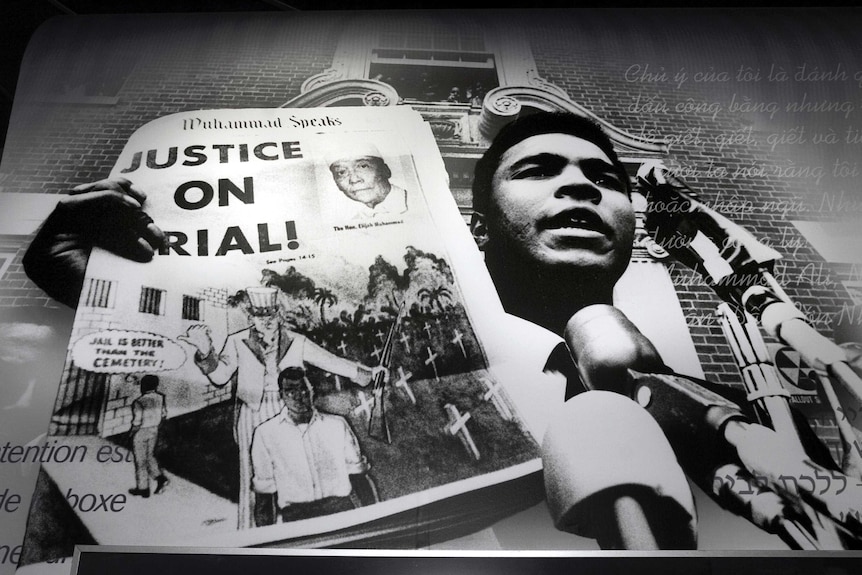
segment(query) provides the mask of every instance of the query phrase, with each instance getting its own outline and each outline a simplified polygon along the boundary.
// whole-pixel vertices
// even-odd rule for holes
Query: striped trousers
[[[237,399],[235,415],[235,437],[239,452],[239,489],[238,512],[238,529],[247,529],[253,527],[254,493],[252,489],[252,478],[251,445],[254,431],[258,425],[280,413],[284,405],[278,390],[265,391],[259,410],[253,409],[243,402]]]

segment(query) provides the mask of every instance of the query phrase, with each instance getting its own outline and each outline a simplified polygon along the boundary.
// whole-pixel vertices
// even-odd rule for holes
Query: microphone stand
[[[752,316],[743,310],[745,325],[741,322],[738,314],[726,303],[722,303],[716,308],[723,333],[730,347],[742,375],[749,402],[753,403],[760,423],[771,427],[789,441],[789,448],[799,450],[801,446],[797,429],[793,421],[789,405],[790,394],[781,382],[777,371],[769,356],[767,348]]]
[[[769,271],[761,268],[760,275],[771,289],[753,285],[742,296],[743,305],[757,316],[766,331],[799,353],[806,362],[814,369],[820,385],[835,416],[836,424],[844,444],[846,465],[855,478],[862,479],[862,459],[859,442],[849,421],[841,415],[843,411],[840,401],[835,392],[830,376],[834,377],[859,399],[862,400],[862,380],[847,364],[843,350],[836,344],[817,332],[804,315],[783,291]]]
[[[753,317],[747,312],[740,310],[746,321],[743,325],[738,314],[726,303],[721,303],[717,309],[722,330],[729,344],[741,373],[748,394],[747,399],[753,404],[760,423],[770,427],[780,434],[790,451],[804,453],[804,449],[791,413],[789,402],[790,394],[781,382],[777,370],[771,360],[766,345]],[[803,548],[811,544],[811,538],[828,549],[842,548],[843,545],[832,521],[821,521],[820,514],[813,510],[807,510],[811,516],[810,527],[813,537],[798,537],[799,533],[805,534],[806,529],[788,520],[781,522],[785,536],[795,535],[792,539]],[[788,524],[795,525],[795,530],[790,530]]]
[[[791,345],[803,356],[808,355],[812,366],[828,373],[843,383],[858,399],[862,400],[862,380],[847,363],[845,354],[841,348],[815,331],[803,314],[783,291],[777,281],[767,269],[760,269],[760,275],[769,286],[774,294],[786,304],[792,307],[798,317],[808,327],[806,335],[810,337],[812,332],[816,333],[815,341],[807,343],[803,340]],[[831,382],[829,386],[831,392]]]
[[[841,417],[841,407],[828,376],[838,379],[857,398],[862,399],[862,381],[848,365],[843,350],[814,329],[771,274],[770,265],[781,255],[762,245],[745,230],[697,201],[687,186],[676,178],[660,164],[645,163],[638,172],[638,181],[662,199],[679,202],[680,209],[675,213],[650,212],[656,222],[657,241],[683,263],[701,273],[725,302],[718,309],[723,331],[742,372],[749,400],[753,403],[759,419],[767,419],[781,441],[796,453],[806,453],[790,412],[789,394],[780,382],[775,366],[771,363],[757,323],[770,335],[799,352],[803,359],[818,372],[821,386],[835,415],[845,447],[845,465],[854,479],[862,477],[859,443],[848,421]],[[808,520],[796,525],[812,535],[811,543],[829,549],[845,548],[837,526],[830,518],[829,514],[799,500],[798,510]],[[740,288],[733,280],[745,280],[746,272],[757,271],[755,283],[744,282]],[[684,247],[667,247],[664,240],[687,239]]]

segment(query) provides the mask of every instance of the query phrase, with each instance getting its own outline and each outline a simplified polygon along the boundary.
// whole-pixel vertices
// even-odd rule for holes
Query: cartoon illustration
[[[286,522],[353,509],[364,504],[373,503],[377,499],[373,484],[367,477],[370,466],[361,451],[359,443],[347,420],[340,416],[319,411],[314,404],[314,392],[303,367],[288,367],[279,374],[278,381],[284,407],[278,415],[264,422],[255,430],[252,442],[253,489],[259,495],[255,508],[255,521],[258,526],[274,523],[277,517]]]
[[[283,408],[277,381],[278,374],[289,366],[301,367],[306,363],[352,380],[362,386],[367,385],[379,370],[336,356],[293,330],[282,320],[278,303],[278,289],[270,287],[250,287],[245,290],[247,300],[244,305],[251,326],[228,336],[220,352],[216,353],[208,327],[203,324],[192,326],[179,339],[193,346],[197,350],[193,361],[215,386],[224,386],[235,374],[237,383],[236,396],[235,438],[239,449],[240,467],[239,528],[252,527],[253,492],[251,488],[251,443],[253,434],[258,425],[280,413]]]
[[[150,497],[150,483],[152,478],[156,481],[155,494],[161,494],[169,483],[169,479],[164,473],[155,457],[155,449],[157,444],[160,426],[167,417],[167,410],[165,396],[158,391],[159,377],[148,373],[141,378],[140,383],[141,395],[132,402],[132,426],[130,432],[132,440],[136,482],[136,486],[128,490],[130,494],[146,498]]]

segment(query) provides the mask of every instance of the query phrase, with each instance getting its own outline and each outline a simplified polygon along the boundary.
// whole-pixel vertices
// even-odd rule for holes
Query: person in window
[[[486,92],[481,82],[477,81],[472,87],[467,89],[466,94],[466,101],[470,103],[474,107],[481,107],[483,103]]]

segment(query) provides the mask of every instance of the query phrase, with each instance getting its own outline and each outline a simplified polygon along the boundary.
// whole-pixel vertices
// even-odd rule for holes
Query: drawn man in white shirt
[[[252,487],[258,495],[255,510],[255,522],[259,525],[273,524],[275,517],[273,502],[284,522],[350,510],[361,504],[359,494],[369,489],[365,475],[370,467],[347,420],[340,416],[318,411],[314,405],[314,391],[302,367],[290,367],[281,372],[278,381],[284,406],[278,415],[260,424],[254,432],[251,451],[253,470]]]
[[[238,512],[238,525],[240,529],[253,527],[254,496],[251,485],[251,444],[254,431],[260,424],[281,412],[283,405],[280,397],[277,379],[279,373],[288,367],[301,367],[308,364],[349,379],[361,386],[367,386],[376,374],[385,368],[367,366],[333,354],[301,334],[294,332],[281,317],[276,288],[262,287],[250,287],[245,290],[249,300],[246,311],[252,325],[228,336],[219,353],[213,345],[208,326],[203,324],[192,326],[179,339],[195,347],[195,363],[214,385],[224,386],[236,377],[236,399],[235,436],[239,450],[240,489]]]

